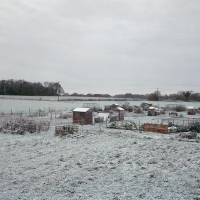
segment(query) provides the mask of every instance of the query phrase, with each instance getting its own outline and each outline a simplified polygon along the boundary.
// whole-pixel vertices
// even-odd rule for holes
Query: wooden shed
[[[88,124],[92,124],[94,123],[93,116],[93,112],[91,108],[77,108],[73,110],[73,123]]]
[[[124,119],[124,109],[122,108],[117,104],[113,104],[112,106],[111,104],[111,110],[117,112],[119,115],[119,121],[123,121]]]
[[[120,107],[118,107],[114,110],[119,113],[119,121],[123,121],[124,119],[124,109]]]
[[[192,108],[191,106],[187,108],[187,114],[190,115],[195,115],[195,111],[193,106]]]
[[[148,116],[155,116],[156,115],[156,111],[155,107],[149,107],[148,114]]]
[[[107,112],[111,113],[109,115],[109,116],[113,115],[113,112],[116,112],[118,114],[117,119],[117,120],[121,121],[124,120],[124,112],[125,110],[118,105],[120,104],[111,104],[113,105],[108,105],[104,107],[104,111]]]

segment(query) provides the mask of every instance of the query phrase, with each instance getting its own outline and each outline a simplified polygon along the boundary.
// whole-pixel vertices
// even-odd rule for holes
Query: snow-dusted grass
[[[0,165],[0,199],[96,199],[196,199],[200,198],[200,143],[179,141],[174,135],[164,135],[156,133],[144,133],[111,129],[107,129],[98,125],[92,126],[87,125],[80,128],[79,137],[70,136],[65,138],[55,137],[53,129],[45,133],[31,134],[23,135],[25,136],[0,133],[0,150],[1,154]]]
[[[63,138],[54,136],[54,125],[67,123],[67,119],[60,119],[56,118],[54,113],[52,120],[50,115],[46,118],[51,119],[51,131],[38,133],[21,135],[13,135],[9,133],[0,132],[0,199],[4,200],[23,199],[48,199],[52,200],[63,199],[128,199],[200,199],[200,143],[184,139],[180,140],[176,138],[176,135],[164,135],[156,133],[144,133],[113,129],[107,129],[105,125],[98,124],[94,125],[80,126],[78,134],[68,136]],[[80,101],[64,102],[42,101],[0,99],[0,112],[11,112],[24,111],[47,110],[51,108],[65,112],[81,106],[84,103]],[[127,113],[125,119],[129,121],[133,121],[137,124],[146,122],[159,123],[161,118],[167,116],[157,116],[153,117],[138,115],[131,113]],[[107,102],[101,102],[101,105],[108,105],[114,102],[109,101]],[[142,102],[136,102],[132,101],[130,105],[138,105]],[[196,107],[200,107],[200,103],[192,104]],[[156,102],[160,104],[165,105],[165,102]]]

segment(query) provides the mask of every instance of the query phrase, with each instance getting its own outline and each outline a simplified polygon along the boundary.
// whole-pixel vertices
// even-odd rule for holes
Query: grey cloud
[[[28,1],[24,0],[8,1],[4,0],[0,2],[0,57],[1,61],[0,66],[2,70],[1,79],[23,79],[31,81],[60,81],[66,92],[72,93],[75,88],[79,88],[76,92],[85,93],[92,92],[109,93],[113,94],[122,92],[143,93],[151,92],[154,88],[159,87],[163,89],[162,93],[166,93],[175,92],[179,89],[189,89],[194,85],[198,85],[199,59],[200,42],[199,38],[200,28],[199,20],[200,14],[200,2],[196,0],[189,1],[185,0],[179,0],[175,1],[171,0],[154,0],[150,1],[146,0],[111,0],[107,1],[87,0],[83,1],[73,0],[46,0]]]

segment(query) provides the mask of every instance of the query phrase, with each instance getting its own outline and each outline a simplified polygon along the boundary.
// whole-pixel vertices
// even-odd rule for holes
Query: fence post
[[[22,113],[20,113],[20,126],[22,130]]]
[[[139,132],[140,130],[140,118],[139,120]]]

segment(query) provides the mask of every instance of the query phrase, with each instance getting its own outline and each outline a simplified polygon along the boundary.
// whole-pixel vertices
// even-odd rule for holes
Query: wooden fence
[[[175,125],[178,125],[189,126],[196,122],[199,122],[200,124],[200,118],[187,118],[177,117],[173,118],[174,117],[170,118],[163,118],[161,119],[161,123],[167,124],[171,123]]]
[[[168,125],[164,124],[156,124],[144,123],[144,131],[149,132],[154,132],[163,133],[167,134],[168,132]]]

